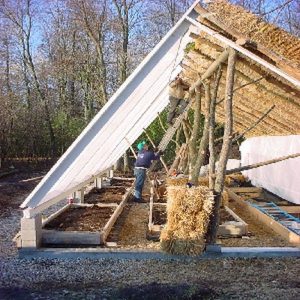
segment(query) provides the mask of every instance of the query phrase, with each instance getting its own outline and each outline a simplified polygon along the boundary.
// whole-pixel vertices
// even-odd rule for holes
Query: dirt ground
[[[41,172],[26,174],[16,174],[0,180],[0,299],[127,299],[271,299],[289,299],[294,300],[300,298],[300,286],[299,271],[300,259],[293,258],[271,259],[215,259],[199,261],[187,260],[182,261],[122,260],[102,259],[98,260],[86,259],[65,260],[59,259],[51,260],[38,258],[27,260],[18,258],[15,246],[11,240],[19,229],[20,211],[18,207],[38,182],[38,180],[22,182],[22,180],[43,175]],[[118,232],[124,245],[135,248],[137,242],[137,247],[143,248],[147,247],[156,249],[158,244],[147,240],[145,234],[148,222],[149,204],[137,204],[129,202],[123,212],[124,217],[120,219]],[[246,242],[259,243],[268,236],[275,236],[272,231],[259,235],[261,228],[254,222],[250,227],[250,231],[260,236],[261,240],[256,240],[255,235],[248,240],[240,240]],[[244,214],[231,204],[231,208],[247,222],[251,221]],[[135,235],[140,235],[143,239],[135,241]],[[278,241],[278,235],[272,242]],[[221,242],[229,242],[228,239]]]

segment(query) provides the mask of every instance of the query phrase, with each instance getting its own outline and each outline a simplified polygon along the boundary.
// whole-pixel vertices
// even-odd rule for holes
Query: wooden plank
[[[100,233],[99,232],[71,231],[66,231],[46,230],[42,230],[42,243],[45,244],[62,245],[66,244],[71,245],[99,245],[103,242],[101,240]]]
[[[42,222],[42,227],[43,227],[51,221],[57,217],[65,211],[70,208],[72,204],[67,204],[57,211],[44,220]]]
[[[226,189],[228,193],[229,197],[239,204],[243,209],[259,222],[265,225],[276,232],[277,233],[290,243],[297,246],[300,246],[300,236],[290,230],[262,212],[257,209],[253,207],[248,203],[242,200],[241,197],[229,189]]]
[[[229,187],[231,188],[229,189],[235,193],[262,193],[263,189],[259,187]]]
[[[151,193],[150,200],[149,216],[148,228],[150,232],[151,232],[151,231],[153,224],[153,201],[154,193],[154,189],[155,188],[151,187],[150,192]]]
[[[291,214],[299,214],[300,212],[300,205],[295,206],[297,205],[293,206],[279,206],[281,209]]]
[[[134,177],[130,178],[120,177],[112,177],[111,179],[119,180],[124,181],[132,181],[132,182],[136,179]]]
[[[233,218],[239,222],[243,223],[246,227],[247,226],[249,225],[234,212],[227,206],[225,206],[225,210],[232,216],[233,216]]]
[[[123,199],[114,212],[105,226],[101,232],[101,242],[104,243],[105,243],[108,236],[117,219],[122,212],[130,196],[133,189],[133,187],[131,187],[125,194],[123,197]]]
[[[84,203],[84,204],[79,203],[77,204],[71,204],[72,207],[95,207],[93,206],[102,207],[116,207],[120,204],[116,203],[102,203],[92,204],[88,204]]]

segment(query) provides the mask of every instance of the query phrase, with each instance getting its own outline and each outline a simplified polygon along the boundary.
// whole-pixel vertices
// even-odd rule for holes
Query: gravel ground
[[[117,260],[105,259],[93,260],[89,259],[61,260],[33,259],[27,260],[18,258],[16,249],[12,239],[19,229],[21,212],[8,204],[5,210],[0,209],[0,299],[110,299],[273,299],[300,299],[300,259],[225,259],[198,261],[185,261]],[[21,204],[25,195],[13,199]]]

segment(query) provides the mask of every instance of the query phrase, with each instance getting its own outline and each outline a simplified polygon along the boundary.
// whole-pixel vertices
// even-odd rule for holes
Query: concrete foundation
[[[21,220],[21,247],[24,248],[36,248],[40,247],[41,243],[42,231],[42,218],[41,214],[39,214],[34,217],[30,218],[24,218],[24,216]]]

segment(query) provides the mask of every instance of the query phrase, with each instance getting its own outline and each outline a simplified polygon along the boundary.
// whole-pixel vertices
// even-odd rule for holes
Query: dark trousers
[[[182,114],[187,105],[187,103],[186,101],[182,99],[178,99],[172,96],[169,96],[169,112],[167,118],[167,123],[170,124],[172,123],[173,119]]]
[[[135,168],[134,170],[135,180],[135,189],[134,194],[135,198],[140,199],[142,198],[142,192],[146,176],[146,169]]]

